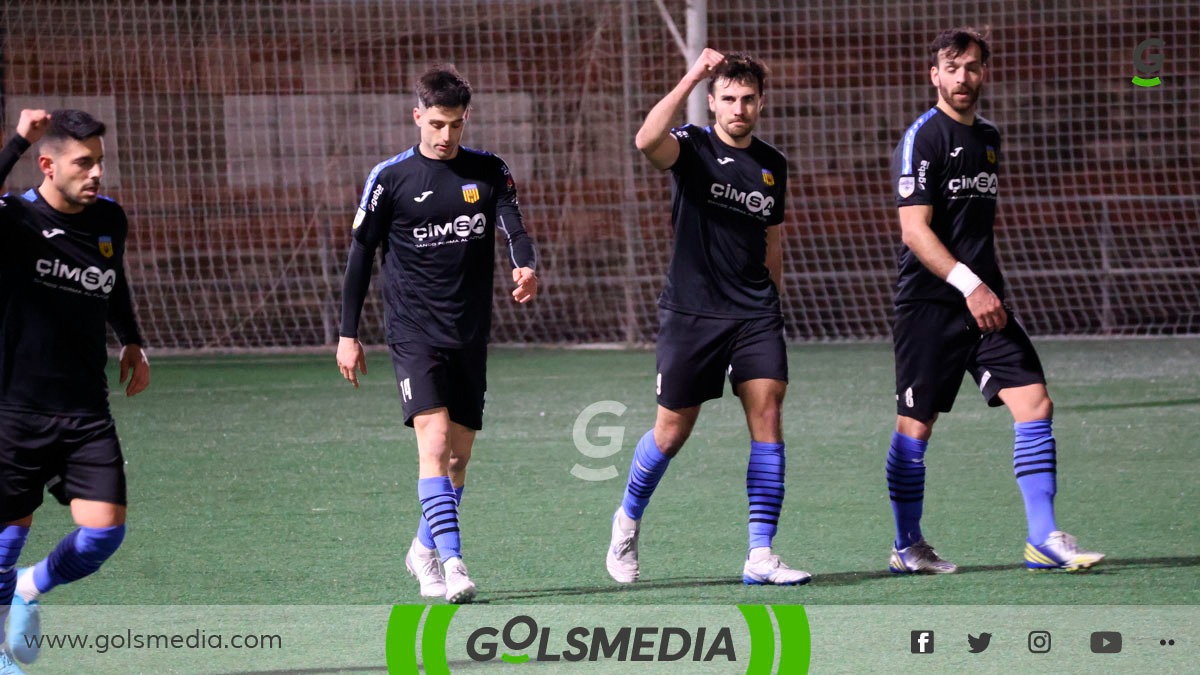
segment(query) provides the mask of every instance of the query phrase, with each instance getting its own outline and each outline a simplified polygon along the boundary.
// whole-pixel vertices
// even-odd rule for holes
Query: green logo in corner
[[[504,634],[503,645],[519,652],[531,647],[540,635],[536,659],[528,654],[503,652],[498,659],[511,665],[535,661],[582,660],[647,661],[677,661],[685,658],[693,639],[687,631],[679,627],[637,626],[576,626],[567,632],[577,638],[584,637],[590,632],[601,641],[584,650],[581,642],[570,643],[583,651],[556,653],[546,647],[554,630],[547,626],[539,632],[534,617],[522,614],[513,618],[508,624],[521,623],[528,631],[528,636],[519,640],[511,637],[513,625],[505,625],[504,630],[486,627],[475,631],[466,644],[467,654],[475,661],[489,661],[499,653],[500,642],[492,641],[483,650],[476,642],[479,632],[494,638]],[[751,643],[748,655],[738,658],[729,637],[730,626],[721,627],[703,660],[708,661],[716,655],[745,664],[747,675],[790,675],[808,673],[811,653],[811,636],[807,615],[802,605],[744,605],[736,605],[747,625]],[[451,621],[460,607],[455,605],[397,605],[392,608],[386,632],[386,665],[389,673],[425,673],[429,675],[448,675],[447,638]],[[629,646],[636,652],[643,643],[641,637],[631,641],[633,635],[646,636],[649,658],[630,658]],[[693,660],[699,657],[705,633],[700,627],[694,641],[696,647]],[[684,640],[683,649],[669,650],[671,638]],[[656,651],[652,641],[660,632],[663,642]]]
[[[1162,84],[1158,74],[1162,67],[1164,58],[1161,53],[1149,53],[1151,49],[1162,49],[1165,45],[1165,41],[1160,38],[1150,38],[1141,42],[1134,51],[1134,65],[1139,74],[1132,78],[1132,83],[1140,87],[1154,87]]]

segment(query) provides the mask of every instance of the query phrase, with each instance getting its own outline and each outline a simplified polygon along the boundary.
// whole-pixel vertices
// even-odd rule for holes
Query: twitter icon
[[[989,646],[992,634],[984,632],[980,634],[978,637],[968,634],[967,638],[969,643],[970,653],[980,653],[986,650]]]

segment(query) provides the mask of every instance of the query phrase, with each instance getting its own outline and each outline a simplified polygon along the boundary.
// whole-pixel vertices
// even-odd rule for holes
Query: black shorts
[[[50,484],[53,495],[65,504],[76,498],[122,505],[128,504],[123,458],[113,419],[108,415],[88,417],[60,416],[0,410],[0,523],[21,519],[33,513],[43,503],[44,489]]]
[[[714,318],[681,313],[659,308],[659,324],[656,352],[657,369],[656,388],[658,404],[672,410],[693,407],[722,396],[726,374],[732,386],[753,379],[769,379],[788,382],[788,368],[782,316],[741,319]]]
[[[965,372],[971,373],[989,406],[1003,405],[998,395],[1002,389],[1045,383],[1044,372],[1036,351],[1025,330],[1010,308],[1005,306],[1009,319],[1000,332],[982,334],[965,306],[958,307],[939,303],[908,303],[897,307],[893,330],[895,357],[897,414],[928,423],[938,413],[951,411]]]
[[[406,425],[412,427],[414,416],[424,411],[446,407],[451,421],[473,430],[482,429],[486,389],[487,344],[481,343],[461,348],[445,348],[412,342],[390,344],[391,352]]]

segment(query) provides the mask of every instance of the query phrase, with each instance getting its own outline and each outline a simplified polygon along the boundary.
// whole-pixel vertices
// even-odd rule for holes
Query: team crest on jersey
[[[990,145],[986,147],[986,153],[987,161],[992,164],[996,164],[997,160],[996,152],[995,148]]]
[[[773,174],[770,170],[766,169],[762,169],[762,175],[764,184],[768,186],[775,186],[775,179]]]
[[[912,195],[915,189],[915,180],[913,176],[902,176],[898,182],[898,193],[901,198],[906,198]]]
[[[471,183],[473,184],[467,184],[462,186],[462,192],[464,200],[468,203],[474,203],[480,200],[480,193],[477,184]]]
[[[110,236],[100,236],[98,248],[100,253],[106,258],[110,258],[114,255],[114,251],[112,239]]]

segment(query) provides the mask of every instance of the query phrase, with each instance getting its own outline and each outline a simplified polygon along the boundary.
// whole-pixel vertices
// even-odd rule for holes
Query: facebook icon
[[[913,630],[911,634],[910,642],[911,652],[915,654],[928,654],[934,652],[934,631],[917,631]]]

